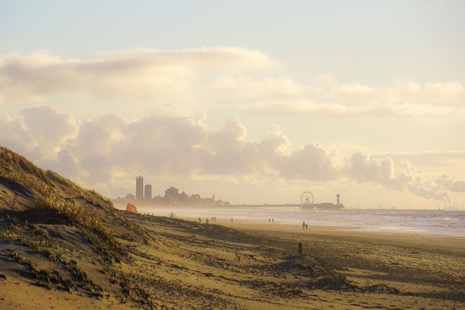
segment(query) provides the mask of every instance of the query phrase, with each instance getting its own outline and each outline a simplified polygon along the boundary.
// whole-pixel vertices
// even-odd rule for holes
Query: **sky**
[[[346,208],[452,208],[465,209],[465,1],[439,1],[253,1],[18,1],[2,0],[0,4],[0,143],[44,168],[53,170],[87,188],[95,189],[107,197],[123,197],[128,193],[135,193],[135,176],[142,175],[146,184],[152,184],[154,195],[163,195],[166,188],[173,186],[187,193],[216,198],[235,204],[299,203],[303,191],[312,191],[316,202],[335,202],[337,192]]]

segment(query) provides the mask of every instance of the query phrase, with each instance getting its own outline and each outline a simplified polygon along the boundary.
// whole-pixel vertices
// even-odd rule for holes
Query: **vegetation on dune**
[[[0,200],[0,238],[11,244],[2,254],[4,258],[14,260],[24,268],[24,276],[35,279],[35,284],[48,288],[54,288],[66,291],[81,290],[90,296],[103,297],[103,292],[71,256],[59,237],[51,237],[60,226],[69,227],[92,245],[86,253],[80,254],[98,262],[109,282],[118,284],[125,300],[129,299],[140,302],[145,293],[135,285],[130,285],[127,277],[115,263],[130,260],[127,246],[118,241],[116,237],[137,238],[144,243],[148,242],[149,237],[138,225],[124,217],[114,208],[111,201],[92,190],[84,190],[71,181],[52,171],[39,168],[22,156],[18,155],[4,147],[0,147],[0,184],[6,188],[5,195],[10,195],[10,201],[7,198]],[[42,269],[29,258],[32,249],[40,258],[52,264],[56,267]],[[27,201],[27,205],[15,206],[17,196],[21,196]]]
[[[23,157],[16,154],[1,146],[0,151],[1,168],[0,173],[1,174],[17,182],[38,193],[38,199],[30,209],[18,214],[19,217],[31,221],[52,221],[56,223],[75,226],[81,228],[91,242],[105,254],[104,257],[108,260],[119,259],[124,256],[125,252],[121,245],[115,240],[111,232],[102,222],[102,216],[90,208],[82,205],[88,204],[95,209],[99,209],[111,213],[114,217],[116,213],[110,200],[104,198],[94,191],[84,190],[72,182],[51,171],[45,171],[37,167]],[[79,203],[81,200],[86,204]],[[113,251],[108,251],[110,247]]]

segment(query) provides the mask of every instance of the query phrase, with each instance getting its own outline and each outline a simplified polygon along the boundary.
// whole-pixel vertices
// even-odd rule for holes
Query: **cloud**
[[[56,151],[59,146],[75,133],[77,129],[77,124],[72,116],[59,112],[53,108],[45,106],[35,107],[26,109],[21,112],[24,129],[32,135],[32,137],[37,144],[36,146],[46,150]]]
[[[382,157],[378,156],[369,156],[362,153],[354,153],[348,160],[344,169],[345,174],[351,179],[358,181],[360,183],[369,183],[381,185],[394,190],[402,191],[407,190],[413,194],[423,198],[441,201],[450,201],[449,192],[465,192],[465,182],[461,181],[455,180],[444,174],[439,177],[428,175],[420,170],[413,168],[409,161],[404,159],[395,163],[391,157],[387,156]]]
[[[129,120],[117,114],[107,114],[76,122],[73,116],[62,113],[50,107],[39,107],[24,110],[14,118],[6,115],[0,118],[0,129],[10,134],[0,136],[0,143],[31,158],[34,162],[70,177],[87,187],[101,187],[110,195],[122,194],[113,192],[114,188],[122,189],[124,181],[133,180],[134,175],[146,174],[168,179],[176,178],[194,180],[217,180],[240,183],[266,182],[280,180],[284,182],[304,181],[320,183],[331,182],[367,183],[379,185],[398,192],[406,191],[428,199],[447,200],[450,192],[465,192],[465,181],[446,175],[433,176],[413,167],[407,159],[399,154],[371,155],[361,152],[342,154],[328,150],[316,143],[306,145],[297,149],[292,149],[290,140],[279,126],[273,126],[262,140],[254,140],[249,137],[247,127],[237,118],[230,119],[219,131],[210,131],[201,118],[190,118],[149,115],[142,118]],[[452,158],[463,160],[463,155],[453,153]]]
[[[375,104],[359,106],[329,103],[319,103],[303,100],[291,101],[274,101],[267,101],[246,105],[241,105],[241,110],[247,113],[251,113],[255,115],[281,115],[312,116],[317,117],[319,116],[332,117],[371,118],[388,119],[434,119],[446,117],[457,117],[465,114],[465,108],[459,107],[424,105],[417,105],[408,103],[392,105],[393,104],[385,104],[381,105]]]
[[[132,100],[136,103],[140,102],[167,101],[178,101],[187,100],[196,95],[195,88],[204,83],[204,79],[209,80],[210,73],[216,76],[217,71],[239,73],[260,70],[268,71],[278,66],[277,62],[266,55],[256,51],[234,47],[212,47],[214,48],[190,49],[179,51],[165,51],[142,49],[135,49],[103,53],[104,58],[86,60],[71,58],[67,59],[41,52],[26,55],[16,54],[5,55],[0,57],[0,104],[10,104],[14,102],[41,102],[48,96],[84,94],[101,98],[115,99],[122,96]]]
[[[143,68],[147,66],[156,68],[161,67],[197,68],[203,70],[220,70],[229,69],[237,72],[255,70],[270,70],[279,66],[278,62],[262,52],[245,48],[228,46],[230,47],[216,47],[196,48],[174,51],[165,51],[149,49],[136,48],[119,51],[113,51],[101,53],[104,58],[109,58],[119,63],[125,64],[130,68]]]
[[[34,158],[46,158],[56,154],[70,137],[74,135],[77,130],[77,125],[73,117],[70,115],[62,113],[51,107],[43,106],[24,109],[17,118],[13,118],[5,113],[0,119],[0,131],[3,133],[0,139],[0,143],[11,147],[25,154],[34,154]]]
[[[416,102],[432,102],[441,104],[448,103],[463,103],[465,95],[465,90],[462,84],[457,81],[449,81],[445,82],[443,81],[429,82],[422,84],[411,81],[399,83],[394,87],[388,90],[386,96],[393,101],[397,101],[401,99]]]
[[[338,169],[335,156],[327,151],[321,146],[317,144],[312,144],[310,145],[306,145],[301,149],[294,151],[288,156],[283,156],[282,161],[282,165],[277,166],[281,177],[295,179],[303,179],[317,181],[326,181],[335,179],[338,175]]]
[[[267,97],[277,97],[297,96],[302,94],[305,90],[305,86],[301,85],[289,77],[283,76],[267,76],[241,75],[221,74],[214,81],[207,85],[206,90],[214,93],[218,97],[235,96],[241,98],[251,99]]]
[[[465,88],[459,81],[431,81],[422,84],[414,81],[405,81],[382,87],[376,87],[358,82],[341,83],[327,74],[316,78],[314,82],[305,84],[283,73],[279,62],[262,52],[238,47],[212,47],[173,51],[165,51],[139,48],[101,53],[91,59],[65,58],[45,52],[26,54],[11,54],[0,56],[0,105],[8,107],[20,105],[27,106],[66,102],[76,112],[76,106],[92,105],[95,115],[116,108],[123,113],[129,113],[135,110],[168,115],[174,110],[188,115],[202,111],[208,106],[231,105],[235,111],[257,115],[302,115],[353,118],[425,119],[464,117]]]
[[[444,82],[429,82],[422,84],[411,82],[398,83],[392,86],[377,88],[358,83],[342,84],[328,75],[323,75],[312,85],[301,85],[294,83],[293,92],[287,92],[286,96],[262,97],[251,103],[239,105],[240,111],[257,115],[297,115],[333,117],[402,119],[416,119],[416,120],[463,117],[465,113],[464,101],[465,103],[465,89],[458,81]]]

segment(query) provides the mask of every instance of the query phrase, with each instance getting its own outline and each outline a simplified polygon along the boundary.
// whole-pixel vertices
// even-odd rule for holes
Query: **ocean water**
[[[465,237],[465,211],[433,210],[380,210],[350,209],[329,211],[313,210],[302,210],[298,208],[243,207],[147,207],[140,208],[140,212],[161,216],[169,216],[171,212],[175,217],[188,218],[202,218],[202,222],[206,218],[217,217],[217,219],[233,219],[237,221],[259,222],[268,223],[269,219],[274,219],[274,224],[290,224],[301,225],[304,220],[308,225],[338,227],[348,230],[382,232],[423,234],[459,237]]]

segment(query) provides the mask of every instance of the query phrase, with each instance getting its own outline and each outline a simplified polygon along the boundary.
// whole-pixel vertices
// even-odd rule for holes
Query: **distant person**
[[[198,219],[200,224],[202,221],[200,217]]]
[[[305,229],[306,224],[304,220],[302,224],[302,229],[305,230]]]
[[[269,223],[271,223],[271,219],[269,217]]]
[[[272,222],[274,225],[274,218],[272,218]]]
[[[210,219],[206,218],[206,224],[209,224],[209,220]]]
[[[308,230],[308,224],[306,222],[305,226],[305,230]]]

